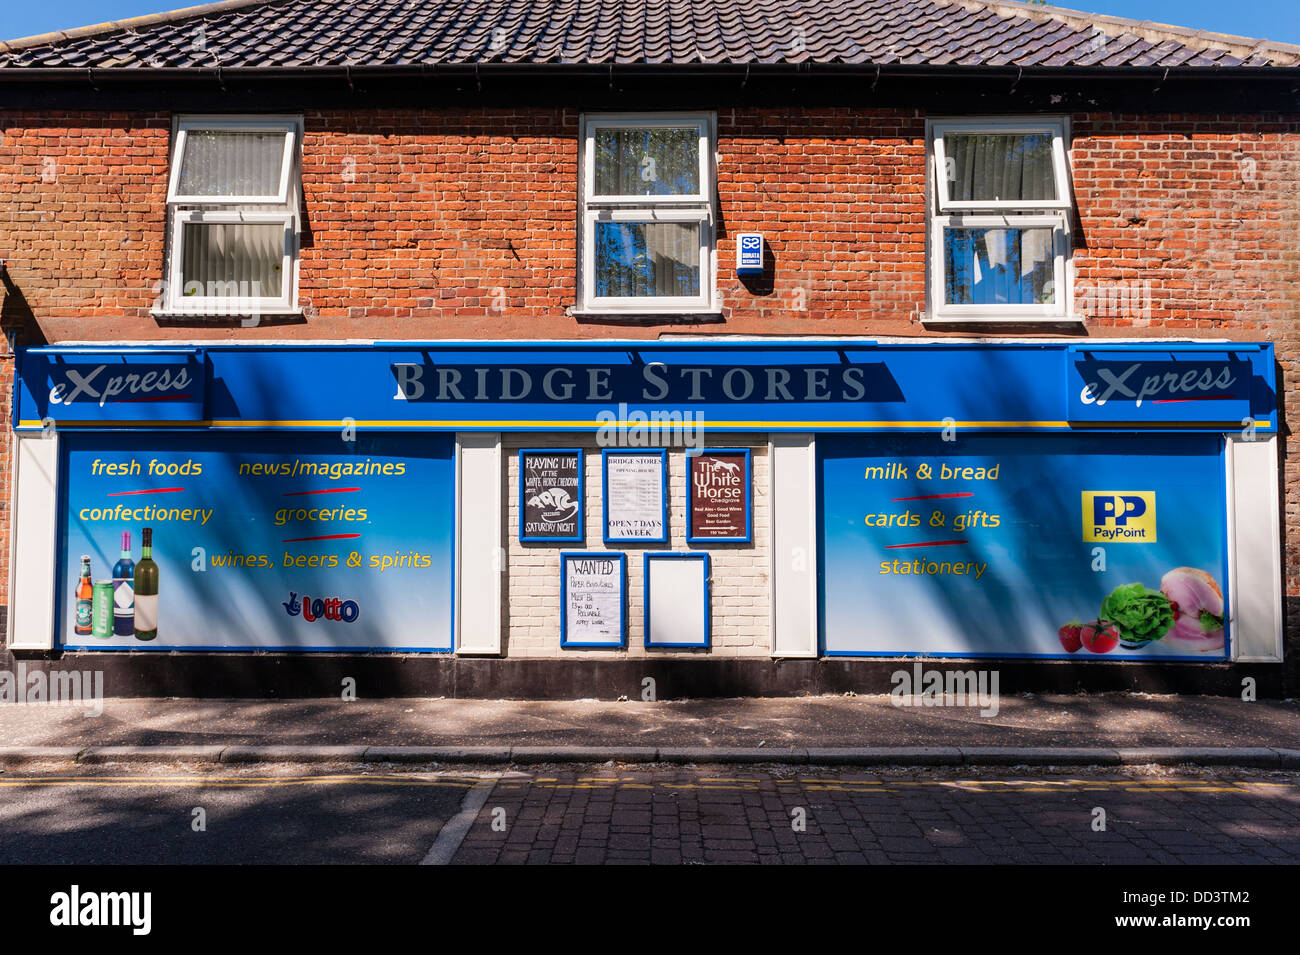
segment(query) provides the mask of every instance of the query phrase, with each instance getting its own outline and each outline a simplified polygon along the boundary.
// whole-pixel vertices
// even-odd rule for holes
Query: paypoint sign
[[[1155,491],[1082,491],[1083,541],[1088,542],[1109,542],[1154,543],[1156,539]]]

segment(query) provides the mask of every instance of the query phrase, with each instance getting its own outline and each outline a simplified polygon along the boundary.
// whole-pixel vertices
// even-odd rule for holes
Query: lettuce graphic
[[[1139,583],[1118,586],[1103,602],[1099,615],[1100,620],[1114,625],[1120,634],[1121,643],[1128,649],[1137,649],[1163,637],[1174,626],[1174,613],[1168,598],[1161,591],[1149,590]]]

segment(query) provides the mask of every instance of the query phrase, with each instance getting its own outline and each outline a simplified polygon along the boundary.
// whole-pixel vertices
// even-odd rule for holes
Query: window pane
[[[270,196],[279,194],[285,139],[284,132],[240,132],[216,130],[188,130],[178,186],[179,195],[227,197],[231,196]]]
[[[1039,200],[1052,201],[1058,198],[1054,174],[1052,151],[1053,136],[1047,132],[996,134],[946,134],[944,139],[950,200],[957,201]]]
[[[278,298],[282,295],[285,228],[279,224],[236,224],[185,223],[183,227],[182,292],[183,297],[228,298]]]
[[[595,135],[595,194],[600,195],[699,195],[700,138],[698,127],[681,128],[597,128]]]
[[[946,304],[1053,304],[1056,300],[1054,276],[1054,230],[1050,228],[974,228],[952,227],[944,229],[945,297]]]
[[[597,222],[595,226],[594,245],[595,272],[594,287],[596,297],[628,297],[699,296],[701,287],[699,254],[700,228],[699,223],[673,223]]]

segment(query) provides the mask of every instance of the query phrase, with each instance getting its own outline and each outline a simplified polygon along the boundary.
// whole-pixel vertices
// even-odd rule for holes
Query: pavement
[[[876,766],[1213,765],[1261,768],[1300,768],[1300,704],[1293,700],[1244,701],[1236,698],[1117,693],[1090,695],[1022,695],[1002,697],[996,707],[896,705],[890,695],[667,701],[522,701],[430,699],[323,700],[105,699],[99,715],[73,706],[36,703],[0,704],[0,764],[71,760],[84,764],[149,761],[240,764],[277,762],[519,764],[568,763],[754,763]]]

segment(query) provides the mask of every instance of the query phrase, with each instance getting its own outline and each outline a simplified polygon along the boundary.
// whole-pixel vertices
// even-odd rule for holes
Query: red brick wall
[[[308,228],[301,255],[301,300],[312,308],[303,322],[243,329],[237,323],[161,326],[148,314],[162,275],[170,116],[159,113],[0,114],[0,255],[10,263],[3,307],[5,327],[24,329],[24,339],[531,337],[658,336],[666,327],[578,322],[563,311],[574,303],[578,165],[577,110],[460,109],[448,111],[310,112],[305,115],[303,181]],[[1098,294],[1084,330],[1093,335],[1192,335],[1273,340],[1288,383],[1300,370],[1300,116],[1079,115],[1072,116],[1076,293]],[[726,321],[698,331],[756,334],[970,334],[973,329],[937,329],[920,324],[925,279],[924,120],[912,110],[785,109],[719,111],[719,289]],[[1286,437],[1286,582],[1293,635],[1300,640],[1300,458]],[[731,274],[732,234],[751,229],[765,232],[777,264],[771,290],[746,288]],[[1287,388],[1287,420],[1300,419],[1300,396]],[[500,288],[506,308],[492,308]]]

